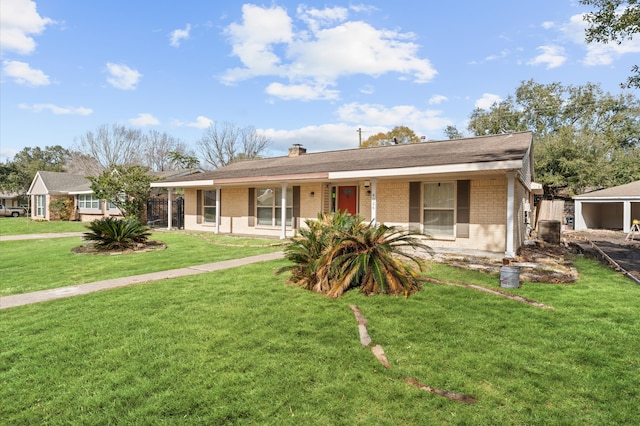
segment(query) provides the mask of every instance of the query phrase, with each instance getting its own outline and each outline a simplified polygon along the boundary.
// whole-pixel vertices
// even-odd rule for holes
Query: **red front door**
[[[337,209],[341,211],[346,211],[353,215],[357,215],[357,186],[339,186],[338,189],[338,204]]]

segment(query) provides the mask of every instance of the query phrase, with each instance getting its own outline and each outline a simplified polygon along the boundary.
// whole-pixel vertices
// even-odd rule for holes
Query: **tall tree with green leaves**
[[[616,95],[603,92],[599,85],[591,83],[579,86],[565,86],[559,83],[543,84],[530,80],[522,82],[513,95],[486,110],[477,109],[472,112],[468,128],[475,135],[496,134],[529,130],[534,133],[536,179],[545,186],[546,193],[553,195],[565,187],[572,194],[581,193],[588,188],[595,189],[623,184],[640,178],[640,100],[629,92]]]
[[[151,193],[150,183],[156,179],[149,174],[149,169],[145,167],[135,165],[133,166],[115,166],[96,177],[89,177],[91,184],[91,188],[98,198],[107,200],[119,208],[124,217],[131,218],[135,218],[142,221],[144,216],[147,201]]]
[[[396,126],[391,131],[384,133],[381,132],[370,137],[361,143],[361,147],[388,146],[398,144],[415,143],[420,142],[420,138],[416,135],[414,131],[405,126]]]
[[[0,189],[21,194],[26,194],[35,176],[37,171],[51,171],[60,172],[65,171],[65,165],[70,158],[70,154],[68,150],[59,145],[54,146],[47,146],[43,149],[39,147],[27,147],[23,149],[14,156],[13,160],[1,165],[2,169],[0,175]]]
[[[637,0],[581,0],[581,4],[592,6],[597,9],[584,15],[585,21],[589,24],[585,33],[587,43],[597,42],[602,43],[614,42],[621,45],[625,40],[631,40],[635,34],[640,33],[640,5]],[[632,67],[632,74],[628,79],[626,83],[621,84],[622,87],[633,88],[640,88],[640,69],[637,64]]]

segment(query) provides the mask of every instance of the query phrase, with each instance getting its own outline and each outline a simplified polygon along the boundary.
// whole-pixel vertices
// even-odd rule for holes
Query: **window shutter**
[[[255,226],[255,188],[248,188],[248,226],[253,227]]]
[[[202,222],[203,195],[202,190],[197,190],[197,194],[196,219],[196,223],[201,224]]]
[[[457,195],[456,230],[456,237],[463,238],[469,238],[470,207],[470,180],[459,180],[457,183]]]
[[[293,194],[293,198],[292,221],[292,225],[293,229],[298,229],[298,225],[300,213],[300,186],[293,186],[292,190]]]
[[[421,182],[410,182],[409,187],[409,229],[415,231],[420,231],[421,215],[421,189],[422,187]]]

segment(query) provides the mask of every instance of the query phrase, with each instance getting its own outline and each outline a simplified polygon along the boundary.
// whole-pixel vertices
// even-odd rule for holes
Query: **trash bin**
[[[500,272],[500,286],[504,288],[518,288],[520,283],[520,270],[518,267],[510,266],[502,266]]]

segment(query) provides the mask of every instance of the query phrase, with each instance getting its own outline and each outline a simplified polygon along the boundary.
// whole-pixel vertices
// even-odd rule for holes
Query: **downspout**
[[[514,212],[515,206],[514,194],[515,190],[515,172],[507,172],[508,183],[507,184],[507,199],[506,232],[506,245],[505,258],[515,258],[514,242],[515,216]]]
[[[171,192],[171,188],[167,188],[168,196],[167,212],[168,216],[168,222],[167,229],[171,231],[172,223],[172,211]]]
[[[287,189],[287,182],[281,184],[281,234],[280,239],[286,239],[286,211],[287,193],[286,195]]]
[[[216,233],[220,234],[220,220],[221,216],[220,207],[220,200],[221,190],[218,186],[218,188],[216,188],[216,205],[215,203],[216,211],[216,218],[215,216],[216,224]]]
[[[376,224],[377,210],[377,180],[372,178],[371,183],[371,215],[372,219],[371,222],[374,226]]]

